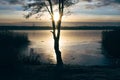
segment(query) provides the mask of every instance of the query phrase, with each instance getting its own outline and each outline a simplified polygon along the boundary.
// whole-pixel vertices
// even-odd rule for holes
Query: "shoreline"
[[[61,30],[120,30],[120,26],[77,26],[79,27],[71,26],[69,27],[63,26],[62,25]],[[52,30],[52,27],[48,26],[0,26],[0,30]]]

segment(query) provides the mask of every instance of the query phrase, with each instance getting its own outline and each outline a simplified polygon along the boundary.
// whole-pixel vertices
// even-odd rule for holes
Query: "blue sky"
[[[73,6],[72,5],[69,9],[70,12],[71,10],[71,15],[66,15],[63,17],[63,21],[76,22],[120,22],[120,7],[119,2],[120,4],[119,0],[100,0],[102,4],[96,5],[96,1],[99,1],[97,0],[81,0],[81,1]],[[23,0],[0,0],[0,23],[8,23],[25,22],[34,22],[45,21],[49,21],[48,14],[46,13],[44,13],[48,15],[47,16],[45,15],[44,14],[42,18],[41,16],[41,20],[35,19],[37,18],[31,17],[30,19],[26,19],[24,18],[24,14],[28,13],[24,11],[23,12],[23,8],[21,4],[22,3],[21,1]],[[68,8],[67,9],[68,11]]]

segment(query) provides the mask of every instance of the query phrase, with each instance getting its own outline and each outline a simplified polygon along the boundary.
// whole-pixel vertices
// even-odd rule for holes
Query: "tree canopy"
[[[27,2],[24,6],[24,10],[31,11],[24,17],[28,18],[33,15],[39,13],[41,13],[42,11],[42,13],[46,11],[48,11],[50,14],[51,16],[51,10],[50,12],[51,5],[54,10],[54,7],[59,6],[59,8],[55,8],[55,10],[62,10],[64,8],[70,7],[72,5],[76,3],[76,1],[72,0],[29,0],[29,2]]]

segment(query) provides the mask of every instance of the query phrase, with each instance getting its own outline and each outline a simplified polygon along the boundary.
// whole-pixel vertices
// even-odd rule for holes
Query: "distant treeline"
[[[72,26],[68,27],[66,26],[62,26],[61,29],[64,30],[118,30],[119,29],[120,31],[120,26],[92,26],[94,27],[90,26],[76,26],[78,27]],[[52,27],[48,26],[0,26],[0,30],[52,30]]]

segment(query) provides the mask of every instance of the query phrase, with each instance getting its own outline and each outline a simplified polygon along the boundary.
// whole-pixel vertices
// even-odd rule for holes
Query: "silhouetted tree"
[[[53,31],[51,31],[53,35],[54,43],[54,49],[56,54],[57,64],[58,66],[62,66],[63,64],[63,62],[61,56],[61,52],[59,48],[60,32],[61,28],[61,24],[64,11],[65,8],[70,6],[81,1],[86,1],[90,3],[91,2],[93,2],[93,4],[86,4],[86,8],[89,8],[87,9],[91,8],[91,9],[95,7],[98,7],[96,8],[104,6],[111,5],[111,3],[113,3],[115,4],[111,6],[117,6],[115,7],[119,8],[119,5],[118,5],[120,2],[119,0],[26,0],[29,2],[23,7],[25,7],[25,11],[26,9],[29,13],[24,17],[28,18],[33,15],[35,14],[39,14],[36,16],[39,17],[42,15],[39,15],[46,11],[49,12],[49,13],[51,17],[52,27]],[[55,23],[54,16],[55,11],[54,7],[57,6],[58,6],[57,9],[57,10],[59,14],[59,20],[56,22]],[[17,2],[19,1],[17,0],[16,0]],[[67,12],[69,12],[68,10]]]
[[[39,14],[36,16],[39,17],[41,13],[43,13],[45,11],[49,12],[50,16],[51,16],[52,28],[53,31],[51,31],[53,35],[54,43],[54,48],[56,55],[57,65],[58,67],[62,67],[63,66],[63,62],[61,56],[61,52],[59,48],[60,32],[61,34],[60,30],[61,32],[61,23],[64,11],[64,8],[67,7],[68,7],[75,3],[75,0],[32,0],[24,6],[25,8],[25,10],[30,11],[25,17],[28,18],[33,15],[35,14]],[[59,14],[59,20],[56,22],[55,23],[54,16],[54,11],[55,13],[54,8],[54,6],[58,6],[58,9],[57,10]]]

